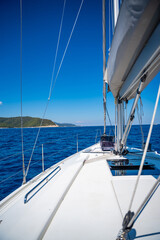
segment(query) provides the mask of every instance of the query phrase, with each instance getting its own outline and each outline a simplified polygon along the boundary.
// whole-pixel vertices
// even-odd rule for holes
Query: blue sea
[[[103,127],[97,126],[99,127],[73,127],[51,128],[42,128],[37,142],[27,177],[27,181],[31,179],[42,171],[42,145],[43,143],[44,157],[44,165],[45,169],[49,168],[50,166],[77,152],[77,139],[78,141],[78,149],[79,151],[92,145],[100,140],[100,137],[103,132]],[[0,174],[0,200],[1,200],[20,186],[21,186],[23,178],[22,167],[21,142],[21,129],[0,129]],[[24,151],[25,167],[27,167],[32,151],[34,143],[39,128],[26,128],[23,130],[24,136]],[[142,148],[142,137],[140,127],[137,125],[133,125],[127,142],[127,145],[131,147]],[[151,139],[152,149],[160,153],[160,125],[154,125]],[[147,136],[149,128],[149,125],[143,125],[143,130],[145,141]],[[108,134],[111,130],[111,128],[107,127]]]

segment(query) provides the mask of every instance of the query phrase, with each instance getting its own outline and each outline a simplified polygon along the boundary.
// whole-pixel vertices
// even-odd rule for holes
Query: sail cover
[[[158,57],[160,53],[160,29],[159,25],[160,17],[160,0],[124,0],[121,7],[116,26],[111,48],[110,53],[107,64],[107,69],[105,75],[105,80],[109,85],[109,87],[112,92],[114,97],[124,97],[129,100],[135,96],[137,87],[134,81],[137,81],[137,77],[141,75],[146,68],[150,66],[151,74],[148,74],[148,78],[145,83],[143,89],[150,82],[160,69],[160,61],[157,61]],[[146,54],[146,52],[151,47],[152,50]],[[141,70],[137,67],[135,65],[139,66],[141,62]],[[156,45],[153,44],[156,39]]]

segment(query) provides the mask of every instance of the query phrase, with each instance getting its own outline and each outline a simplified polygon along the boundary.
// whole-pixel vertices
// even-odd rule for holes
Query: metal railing
[[[62,160],[60,160],[61,156],[63,159],[67,157],[67,153],[62,154],[62,152],[66,152],[66,151],[71,155],[75,152],[81,151],[83,149],[89,146],[98,140],[100,131],[100,129],[95,129],[97,130],[91,131],[86,131],[85,134],[80,132],[72,134],[73,135],[62,137],[64,136],[59,136],[59,138],[58,139],[54,139],[54,141],[37,144],[36,148],[38,152],[34,152],[36,156],[38,153],[38,158],[36,157],[35,161],[31,163],[31,166],[34,166],[38,164],[38,170],[36,167],[36,176],[38,171],[40,170],[40,161],[41,163],[41,171],[43,172],[45,171],[45,167],[48,168],[52,165],[56,163],[54,160],[51,165],[50,162],[49,158],[53,158],[52,160],[54,159],[57,154],[60,155],[58,162]],[[2,175],[0,179],[0,184],[4,183],[3,184],[3,189],[7,188],[8,184],[6,182],[10,181],[11,185],[11,179],[12,179],[18,175],[22,174],[22,170],[16,169],[19,171],[15,172],[12,169],[13,175],[12,173],[9,177],[9,173],[5,179]],[[0,159],[0,163],[7,161],[10,157],[10,159],[13,158],[13,160],[18,157],[18,159],[21,155],[21,151],[16,153],[6,156]],[[48,147],[46,146],[48,145],[52,145],[59,144],[55,146],[58,146],[58,148],[60,143],[62,145],[64,142],[66,147],[63,146],[63,150],[62,148],[58,150],[54,149],[54,151]],[[27,155],[32,148],[29,148],[24,151],[25,155],[25,159],[28,159]],[[35,174],[31,173],[28,180],[29,180],[35,176]],[[17,188],[20,181],[21,181],[19,175],[17,179]],[[89,132],[90,134],[88,137],[87,133]],[[95,135],[95,131],[96,131],[96,138]],[[87,135],[87,139],[86,140],[86,135]],[[11,160],[10,163],[12,164]],[[27,163],[26,160],[25,163]],[[14,165],[14,160],[13,163]],[[14,186],[13,189],[14,191]],[[4,196],[5,198],[5,193]]]
[[[42,180],[34,187],[26,194],[24,198],[24,202],[25,204],[34,196],[50,181],[61,169],[61,167],[59,166],[56,168],[50,173]],[[46,181],[38,190],[37,188],[46,180]],[[33,193],[28,199],[28,197],[33,191]],[[48,177],[50,176],[51,176],[49,180]],[[51,175],[54,173],[54,174],[52,177]]]

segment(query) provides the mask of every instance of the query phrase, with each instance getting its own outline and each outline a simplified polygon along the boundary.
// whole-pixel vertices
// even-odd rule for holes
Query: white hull
[[[107,239],[109,240],[116,239],[118,233],[122,226],[123,217],[127,213],[129,204],[137,176],[113,176],[107,160],[119,158],[110,152],[102,152],[99,143],[70,157],[50,168],[40,175],[21,187],[2,201],[1,200],[0,219],[0,239],[53,239],[57,240],[64,239]],[[136,238],[145,240],[154,239],[160,239],[160,210],[159,206],[160,192],[159,187],[135,223],[130,233],[130,239]],[[132,210],[136,211],[157,179],[150,175],[141,176],[136,196],[134,201]],[[26,197],[28,202],[24,203],[25,196],[28,192],[57,167],[60,166],[60,169],[52,173],[48,178],[48,183],[44,185],[45,181]],[[159,166],[160,159],[159,155],[155,155],[157,159],[156,161]],[[153,155],[152,152],[147,154]]]

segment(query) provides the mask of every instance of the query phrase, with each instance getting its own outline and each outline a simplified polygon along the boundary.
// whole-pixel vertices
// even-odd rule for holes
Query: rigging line
[[[58,77],[62,64],[68,48],[71,38],[77,22],[81,9],[83,4],[84,0],[82,0],[77,14],[74,24],[72,28],[72,30],[69,37],[66,47],[64,52],[60,63],[59,68],[56,75],[53,86],[52,85],[51,95],[55,86],[56,81]]]
[[[117,138],[117,104],[115,104],[115,149],[117,152],[117,144],[116,146]]]
[[[79,16],[84,0],[82,0],[80,7],[75,20],[70,36],[65,49],[60,65],[56,76],[54,82],[50,91],[50,93],[47,103],[46,107],[41,123],[40,127],[39,126],[39,130],[37,134],[37,135],[33,149],[29,162],[27,168],[26,172],[26,176],[27,176],[29,168],[30,163],[33,155],[35,146],[37,142],[40,131],[40,128],[42,125],[45,115],[45,114],[47,110],[49,101],[51,97],[51,95],[55,85],[57,79],[62,65],[66,52],[68,48],[68,46],[70,42],[73,32]]]
[[[21,172],[23,171],[21,170],[19,171],[18,172],[11,175],[7,178],[1,181],[0,184],[15,176]]]
[[[63,22],[65,8],[66,2],[66,0],[64,0],[63,11],[62,12],[62,16],[61,20],[59,33],[58,38],[56,52],[55,56],[53,69],[52,74],[50,88],[48,100],[50,100],[52,90],[53,80],[55,69],[55,68],[57,57],[59,46],[60,39],[61,35],[61,33]]]
[[[23,171],[21,170],[11,175],[0,182],[0,184],[15,176],[19,174],[19,173]],[[43,161],[41,159],[31,164],[31,166],[35,165],[37,163]]]
[[[127,125],[127,107],[128,103],[126,101],[125,105],[126,103],[125,108],[126,106],[126,121],[125,121]]]
[[[128,138],[126,137],[128,136],[132,126],[132,124],[129,124],[129,127],[126,133],[126,136],[124,140],[125,142],[125,146],[127,146],[127,144],[126,143]]]
[[[102,9],[103,10],[102,17],[102,22],[103,36],[102,41],[103,39],[102,43],[103,55],[103,100],[104,116],[104,135],[106,132],[106,83],[104,79],[104,77],[106,69],[106,20],[105,22],[106,18],[106,13],[105,0],[103,0],[103,4]]]
[[[153,74],[151,73],[154,72],[154,71],[157,67],[159,65],[159,61],[156,66],[155,64],[155,67],[151,70],[153,71],[149,72],[149,75]],[[150,66],[145,72],[145,73],[144,72],[142,76],[145,76],[143,75],[147,73],[147,71],[149,71],[152,66]],[[138,79],[137,80],[133,85],[133,87],[137,84],[141,77]],[[130,98],[131,95],[135,92],[137,91],[135,89],[129,96],[128,98]],[[160,56],[157,58],[160,59]],[[131,85],[130,90],[132,87]],[[157,60],[157,59],[156,58],[156,60]],[[154,64],[154,63],[153,62],[153,64]]]
[[[22,93],[23,95],[22,88],[22,0],[20,0],[20,86],[21,102],[21,135],[22,151],[22,161],[23,177],[23,183],[25,183],[25,170],[24,155],[24,144],[23,137],[24,139],[23,134],[23,116],[22,101]]]
[[[122,119],[123,127],[123,132],[125,128],[125,122],[126,124],[125,119],[125,108],[124,104],[125,104],[123,100],[122,103],[122,117],[123,121]]]
[[[141,122],[142,120],[142,116],[144,116],[143,107],[142,99],[140,95],[139,101],[140,99],[140,112]]]
[[[65,139],[69,140],[71,138],[67,137],[63,137],[65,138],[60,138],[56,140],[51,142],[47,142],[43,143],[44,146],[48,144],[54,144],[62,140],[67,140]],[[17,153],[7,156],[1,159],[0,158],[0,162],[12,157],[17,156],[21,154],[21,152],[17,152]],[[34,148],[30,148],[26,150],[24,150],[24,154],[25,153],[33,149]],[[41,144],[37,145],[36,144],[36,148],[41,147]],[[83,133],[79,134],[81,133],[77,134],[80,136],[84,136]],[[78,135],[76,134],[73,136],[72,134],[72,137],[75,137]],[[100,129],[97,130],[102,131]],[[101,137],[101,132],[100,135]]]
[[[128,89],[123,95],[121,98],[121,99],[126,98],[124,97],[128,94],[129,90],[130,92],[131,90],[140,80],[151,68],[155,63],[156,65],[157,60],[159,60],[160,58],[160,53],[152,62],[148,67],[149,68],[144,68],[146,69],[141,76],[137,78],[138,79],[134,81],[136,82],[132,82],[132,83]],[[150,73],[150,76],[151,74],[159,64],[159,61],[158,63],[153,69]],[[129,95],[128,100],[130,96],[136,91],[138,90],[136,89]]]
[[[0,162],[12,157],[17,156],[21,154],[21,152],[20,152],[13,154],[5,157],[1,159],[0,158]],[[56,142],[67,138],[62,138],[64,139],[57,139],[57,140],[53,142],[49,142],[43,143],[44,145],[49,144],[53,143],[52,144],[56,143]],[[23,152],[25,153],[33,149],[34,148],[30,148],[26,150]],[[41,143],[40,145],[37,145],[36,148],[41,147]]]
[[[131,91],[131,87],[132,88],[140,81],[141,77],[139,78],[138,78],[134,84],[133,84],[127,92],[129,92],[130,89]],[[151,73],[156,69],[159,64],[160,63],[158,63],[149,74],[149,75],[153,74]],[[133,90],[133,93],[132,91],[128,97],[128,99],[129,99],[131,95],[135,93],[137,90],[138,89]],[[145,71],[145,73],[141,76],[143,77],[146,72],[147,74],[147,71]],[[159,56],[159,58],[160,58],[160,57]],[[148,70],[149,70],[149,69],[148,68]],[[153,80],[153,79],[152,78],[152,80]],[[125,93],[125,95],[126,95],[126,94]]]
[[[47,101],[44,113],[41,121],[37,135],[35,141],[32,152],[30,158],[27,168],[25,176],[27,176],[29,170],[30,162],[31,162],[35,147],[37,143],[38,138],[40,133],[41,126],[42,126],[45,115],[47,110],[51,95],[52,91],[53,80],[55,69],[55,68],[57,57],[59,46],[60,39],[61,35],[61,33],[63,22],[65,8],[66,2],[66,0],[64,0],[64,2],[62,14],[60,26],[58,38],[56,51],[55,56],[53,69],[52,74],[50,87],[48,100]]]
[[[130,211],[132,206],[133,202],[137,189],[140,177],[143,167],[145,159],[147,152],[150,139],[152,131],[153,126],[156,113],[158,105],[160,94],[160,84],[159,87],[158,92],[155,105],[152,118],[149,131],[148,134],[147,140],[145,146],[143,153],[143,154],[140,166],[137,177],[135,185],[131,199],[129,206],[129,210],[127,211]]]
[[[111,183],[114,194],[116,199],[119,210],[121,215],[122,219],[124,218],[120,204],[115,190],[113,183],[113,182],[111,179]]]
[[[22,170],[18,171],[17,173],[15,173],[7,178],[1,181],[0,184],[3,182],[9,179],[10,178],[18,174],[18,173],[20,173]],[[58,153],[63,151],[62,150],[57,151],[53,153],[51,155],[47,156],[48,159],[50,157]],[[31,166],[35,165],[38,162],[42,160],[39,160],[32,164],[31,164]],[[69,146],[63,149],[64,152],[67,149],[72,146]],[[63,138],[63,139],[66,139],[66,138]],[[57,142],[58,140],[56,141]],[[76,136],[76,135],[75,135]],[[61,139],[62,140],[62,139]],[[54,142],[53,142],[54,143]]]
[[[46,157],[48,158],[55,155],[56,154],[63,151],[63,152],[67,149],[71,147],[70,145],[65,148],[62,149],[64,150],[60,150],[51,154],[48,156]]]
[[[12,157],[17,156],[21,154],[21,152],[17,152],[17,153],[7,156],[1,159],[0,158],[0,162]],[[24,150],[24,154],[25,153],[33,149],[34,148],[29,148],[26,150]],[[37,145],[39,146],[35,146],[37,147],[41,147],[41,145]],[[50,143],[55,143],[53,142],[52,142]],[[43,144],[48,144],[46,143],[45,143]],[[58,141],[58,140],[57,139],[57,141]],[[55,140],[55,142],[56,142],[56,141]],[[14,150],[13,149],[13,151],[14,151]]]
[[[110,30],[111,32],[111,27],[110,24],[111,26],[110,19],[110,14],[111,16],[110,11],[110,0],[109,1],[109,43],[108,56],[110,52],[111,38]]]
[[[0,162],[12,157],[20,155],[22,152],[18,152],[18,153],[13,154],[5,157],[1,159],[0,158]],[[33,148],[31,148],[26,150],[25,149],[24,153],[27,152]],[[40,147],[41,145],[37,146],[35,147]],[[14,151],[14,150],[13,149],[13,151]]]
[[[138,104],[137,105],[137,113],[140,127],[141,131],[142,139],[142,148],[143,150],[144,142],[144,135],[142,127],[142,116],[140,116]]]
[[[153,60],[153,61],[141,76],[137,78],[137,80],[131,84],[129,88],[126,92],[121,98],[122,100],[124,98],[127,93],[128,95],[129,90],[130,92],[132,88],[140,81],[141,77],[143,77],[147,72],[147,70],[148,72],[151,68],[157,61],[158,60],[160,59],[160,55],[158,55],[158,57]],[[153,68],[152,72],[150,72],[150,76],[151,74],[158,65],[159,63]],[[137,89],[133,91],[134,92],[130,94],[128,98],[129,100],[129,98]]]
[[[27,175],[29,170],[31,159],[32,161],[33,154],[37,143],[41,128],[45,115],[48,107],[49,101],[47,101],[46,107],[42,118],[41,121],[38,131],[35,141],[32,151],[29,161],[26,171],[25,178]]]

